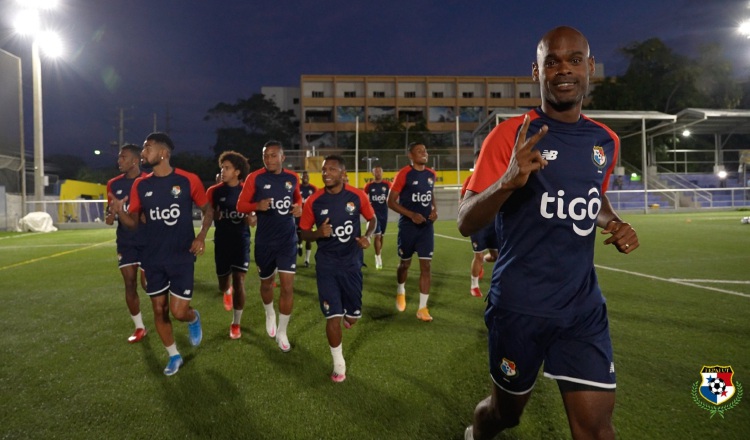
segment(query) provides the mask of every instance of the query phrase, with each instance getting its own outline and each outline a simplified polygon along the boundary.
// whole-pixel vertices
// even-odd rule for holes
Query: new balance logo
[[[263,189],[269,189],[271,188],[271,184],[268,184],[264,185]]]
[[[325,215],[328,214],[329,210],[328,212],[328,209],[324,209],[321,211],[321,215]]]
[[[412,185],[418,185],[419,182],[417,181],[413,181]]]
[[[145,193],[144,197],[151,197],[152,195],[152,191],[149,191]]]
[[[117,190],[116,193],[118,195],[122,193],[122,190]]]
[[[557,150],[543,150],[542,155],[543,158],[549,161],[555,160],[557,158],[558,152]]]

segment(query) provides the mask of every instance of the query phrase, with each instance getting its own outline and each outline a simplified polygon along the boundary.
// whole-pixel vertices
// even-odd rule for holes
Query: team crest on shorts
[[[172,187],[171,191],[171,195],[175,198],[179,197],[179,196],[181,193],[181,189],[179,185],[176,185]]]
[[[723,413],[736,406],[741,401],[743,390],[741,384],[733,380],[734,371],[731,366],[703,366],[700,372],[701,380],[693,384],[692,391],[692,398],[696,405],[705,410],[711,412],[711,418],[717,413],[724,419]]]
[[[327,301],[324,301],[323,304],[323,309],[327,312],[329,311],[330,307],[330,306]]]
[[[517,375],[516,365],[515,362],[508,360],[507,358],[503,358],[500,367],[500,369],[506,377],[513,377]]]
[[[603,147],[599,146],[593,146],[592,159],[595,165],[600,169],[605,167],[607,161],[605,153]]]
[[[352,202],[348,202],[345,209],[347,213],[348,213],[351,215],[353,214],[356,208],[355,204]]]

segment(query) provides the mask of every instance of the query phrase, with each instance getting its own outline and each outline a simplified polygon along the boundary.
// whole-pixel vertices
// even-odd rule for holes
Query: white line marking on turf
[[[739,284],[750,284],[750,281],[737,281],[715,280],[697,280],[670,278],[665,278],[647,274],[609,267],[599,265],[595,265],[596,268],[606,270],[624,273],[660,281],[673,283],[702,289],[739,296],[743,297],[750,298],[750,294],[707,286],[705,286],[695,283],[716,283]],[[469,239],[450,236],[439,234],[435,234],[435,236],[458,241],[469,241]]]
[[[469,242],[470,240],[471,239],[465,238],[458,238],[456,237],[439,234],[436,233],[435,236],[448,239],[459,241]]]
[[[666,282],[713,291],[723,293],[749,298],[750,298],[750,294],[707,286],[705,286],[692,282],[670,278],[666,278],[635,272],[609,267],[599,265],[595,265],[596,269],[601,269],[633,275],[656,280]]]
[[[728,284],[750,284],[750,281],[736,280],[723,280],[701,279],[689,279],[669,278],[670,281],[682,282],[705,283]]]

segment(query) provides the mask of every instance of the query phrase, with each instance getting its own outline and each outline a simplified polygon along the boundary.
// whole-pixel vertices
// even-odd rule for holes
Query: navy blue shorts
[[[355,269],[329,270],[316,270],[316,279],[321,312],[328,319],[334,317],[346,316],[353,318],[360,318],[361,314],[362,298],[363,276],[360,268]]]
[[[163,295],[168,292],[173,295],[180,298],[189,300],[193,297],[194,275],[194,263],[186,263],[182,264],[150,265],[144,270],[147,281],[147,293],[150,297]]]
[[[376,235],[385,235],[387,227],[388,217],[387,212],[383,215],[376,213],[377,224],[373,234]]]
[[[215,239],[214,260],[215,260],[216,272],[217,276],[226,276],[233,272],[247,272],[250,261],[249,250],[250,252],[250,240],[246,237],[239,237],[232,241],[228,241],[224,239]]]
[[[497,386],[512,394],[526,394],[533,388],[539,369],[543,363],[545,377],[604,390],[613,390],[616,386],[612,346],[609,331],[606,304],[573,317],[559,318],[537,317],[499,309],[489,305],[485,314],[485,322],[489,331],[489,360],[491,377]]]
[[[292,273],[296,272],[297,251],[296,240],[284,243],[282,246],[275,246],[265,245],[259,246],[257,241],[254,249],[255,259],[260,279],[266,279],[272,277],[276,271]]]
[[[117,249],[118,267],[121,268],[132,265],[140,265],[140,257],[143,247],[141,246],[121,245],[117,245]]]
[[[494,221],[476,233],[470,236],[472,244],[473,250],[476,253],[483,252],[489,250],[499,250],[498,241]]]
[[[399,227],[397,248],[399,257],[403,260],[407,260],[411,259],[415,251],[420,259],[432,259],[434,248],[434,228],[432,223],[428,221],[426,225],[419,225],[407,226],[400,224]]]

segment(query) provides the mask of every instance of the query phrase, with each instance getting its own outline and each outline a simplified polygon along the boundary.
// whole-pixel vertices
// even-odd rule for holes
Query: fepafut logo
[[[703,366],[700,372],[701,380],[694,383],[692,387],[692,397],[695,404],[706,411],[710,412],[711,418],[718,413],[724,419],[724,412],[733,408],[739,404],[742,398],[743,390],[741,383],[733,380],[734,371],[731,366],[715,366]]]

